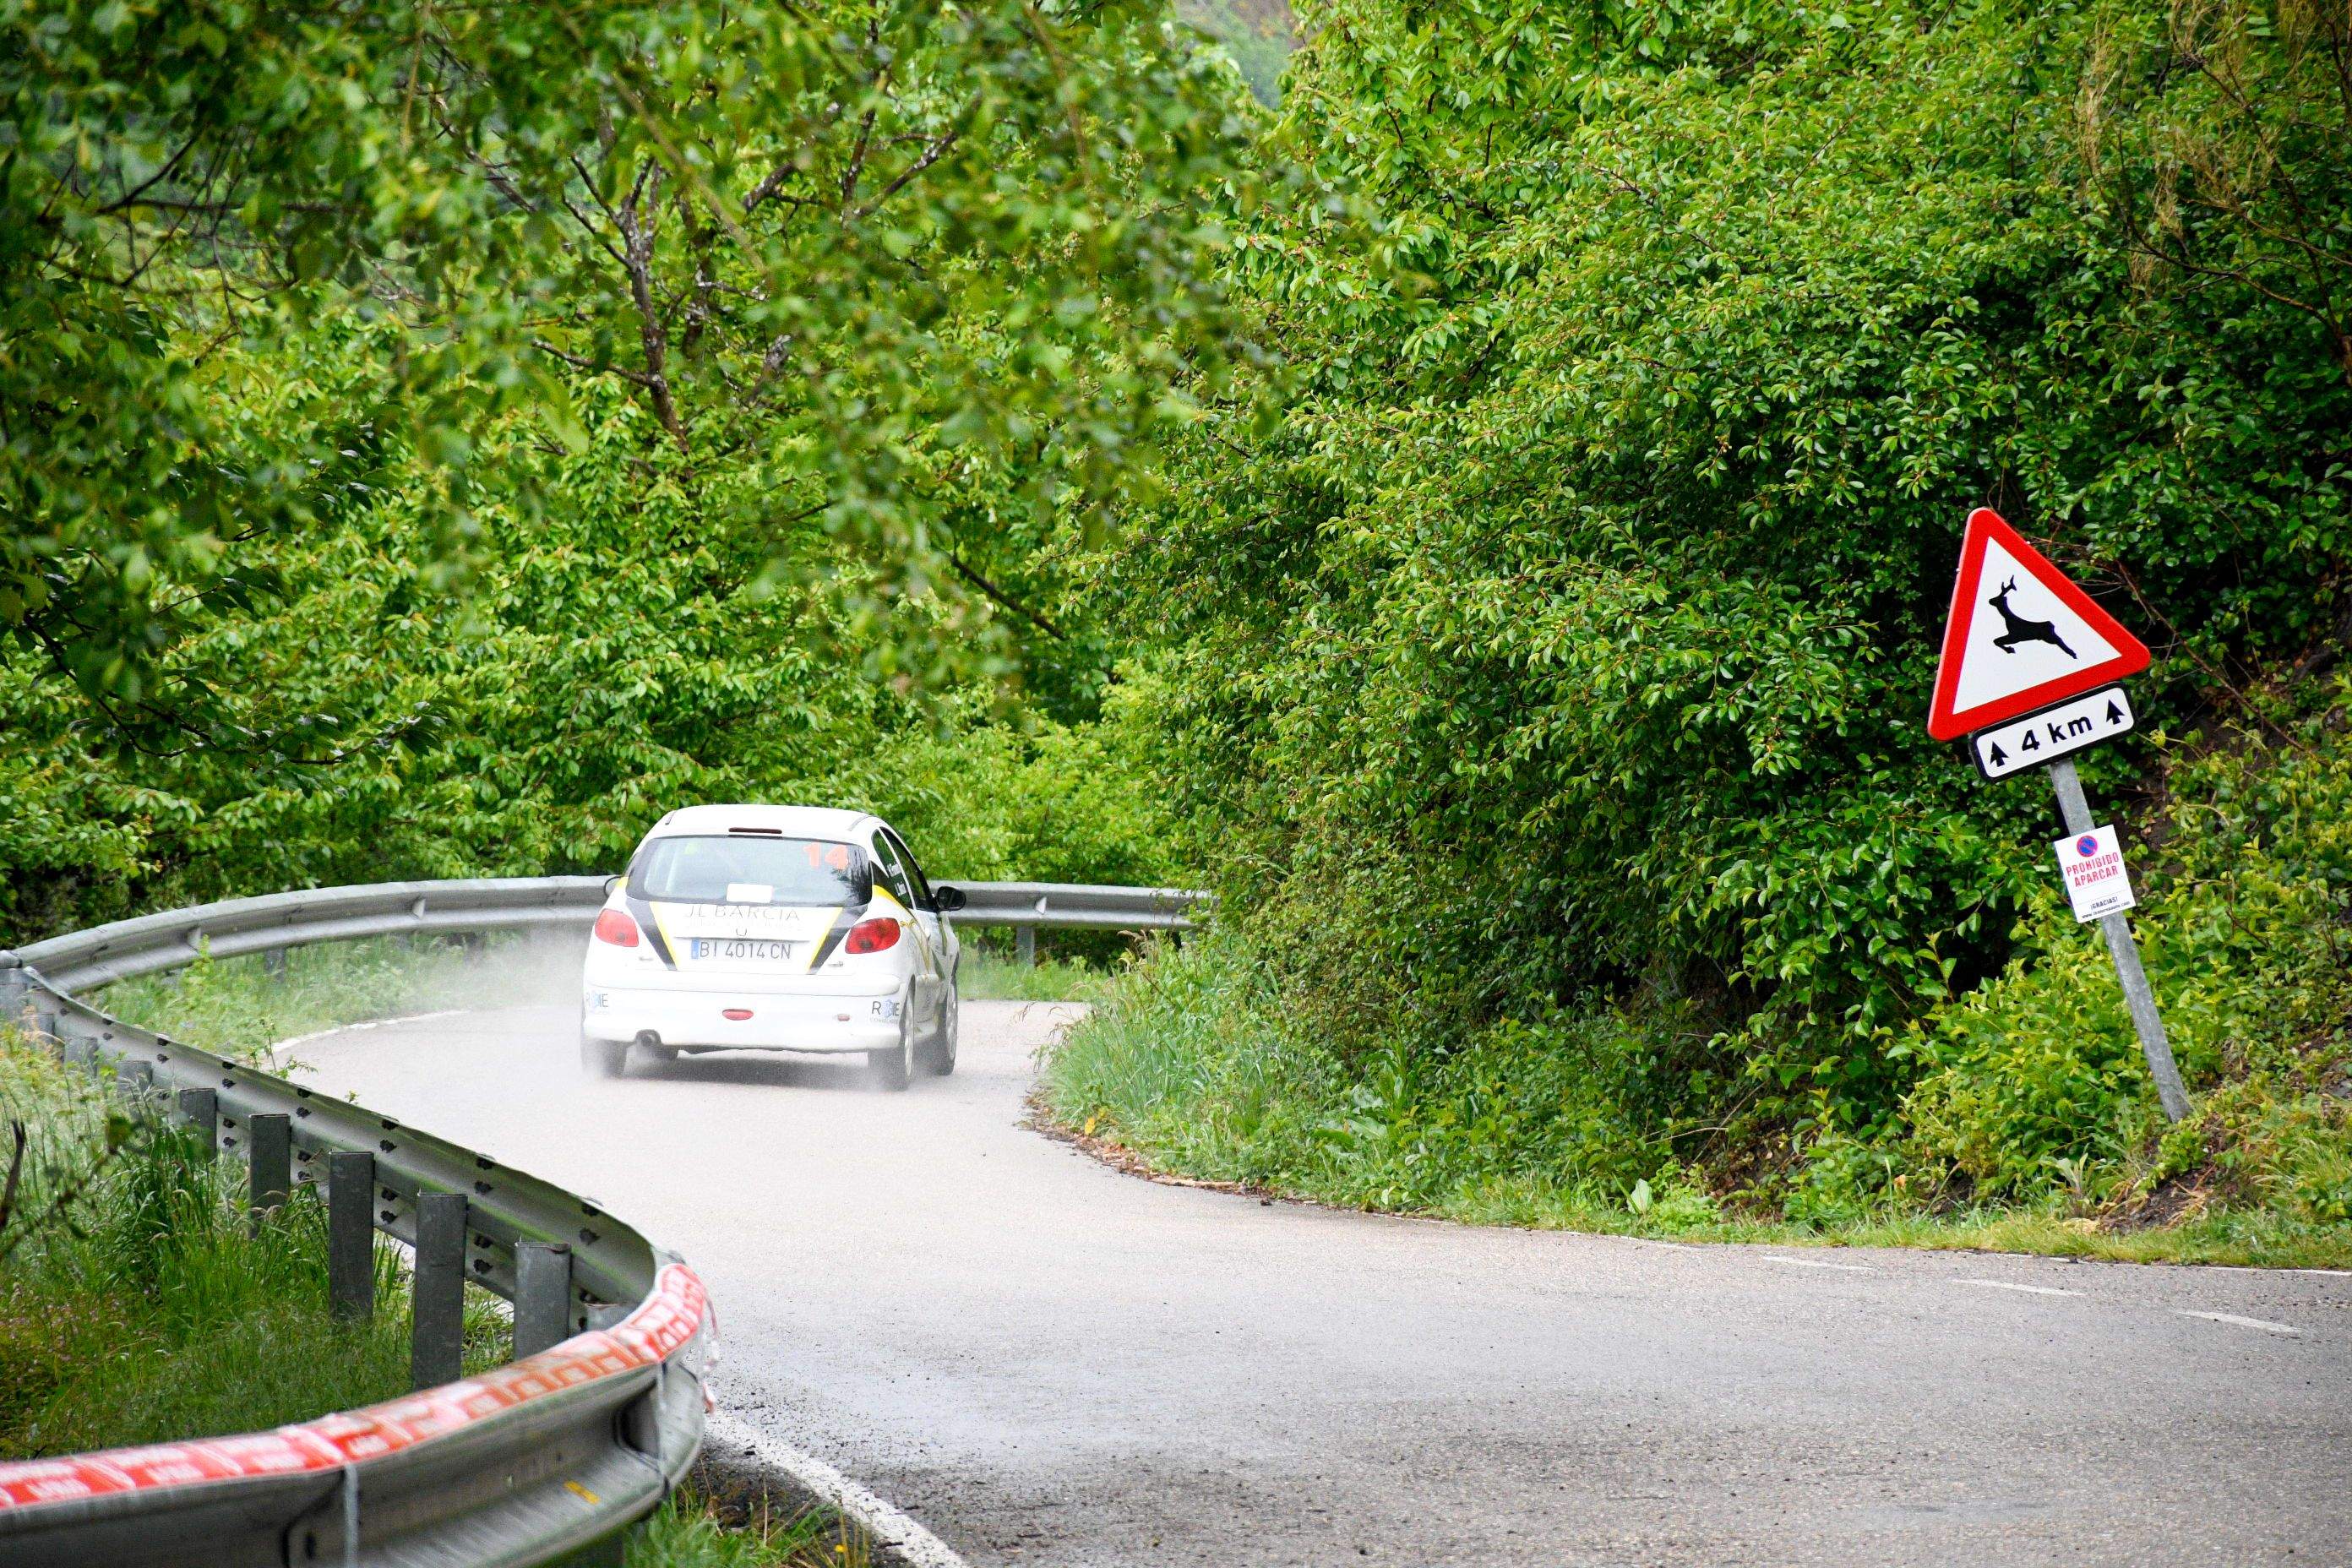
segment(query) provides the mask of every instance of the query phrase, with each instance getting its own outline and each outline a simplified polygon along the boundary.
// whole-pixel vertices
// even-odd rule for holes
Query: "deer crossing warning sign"
[[[2149,662],[2149,650],[1993,511],[1980,507],[1969,517],[1927,727],[1935,739],[1950,740],[1999,724],[2144,670]]]

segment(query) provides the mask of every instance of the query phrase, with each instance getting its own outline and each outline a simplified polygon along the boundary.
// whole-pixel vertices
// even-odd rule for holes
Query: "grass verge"
[[[1594,1065],[1620,1047],[1616,1032],[1640,1026],[1619,1018],[1589,1018],[1570,1043],[1504,1031],[1440,1061],[1402,1053],[1343,1058],[1284,1014],[1272,983],[1236,938],[1212,932],[1180,950],[1163,947],[1133,971],[1046,1057],[1035,1099],[1040,1116],[1126,1168],[1368,1211],[1423,1215],[1459,1221],[1701,1241],[1986,1249],[2142,1261],[2327,1268],[2352,1267],[2352,1230],[2330,1205],[2345,1142],[2294,1096],[2276,1095],[2265,1114],[2310,1123],[2301,1152],[2273,1163],[2294,1173],[2294,1201],[2278,1194],[2284,1182],[2218,1190],[2168,1177],[2166,1139],[2195,1150],[2221,1142],[2234,1086],[2201,1083],[2207,1121],[2145,1136],[2095,1182],[2082,1163],[2062,1163],[2041,1191],[1971,1202],[1930,1146],[1873,1149],[1872,1181],[1846,1178],[1838,1207],[1817,1201],[1824,1181],[1804,1171],[1776,1191],[1727,1191],[1701,1169],[1675,1162],[1616,1117]],[[1824,1158],[1853,1159],[1848,1142],[1826,1149]]]
[[[513,1005],[520,995],[567,994],[577,974],[576,948],[498,939],[460,942],[435,938],[388,937],[292,949],[276,967],[260,953],[218,960],[205,954],[180,971],[119,981],[104,988],[101,1005],[120,1017],[221,1055],[247,1058],[287,1039],[359,1022],[440,1008]]]
[[[1041,953],[1034,963],[1025,965],[994,945],[966,938],[958,969],[959,993],[966,1000],[1007,1000],[1049,1002],[1097,1002],[1109,994],[1117,981],[1116,972],[1079,959]]]
[[[628,1543],[626,1568],[870,1568],[871,1544],[856,1528],[830,1510],[776,1507],[766,1494],[690,1487],[681,1489]]]

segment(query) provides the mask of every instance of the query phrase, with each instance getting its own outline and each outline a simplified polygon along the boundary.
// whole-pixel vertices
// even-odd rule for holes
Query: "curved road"
[[[892,1096],[865,1090],[856,1068],[806,1059],[709,1057],[613,1083],[581,1077],[571,1007],[536,1004],[345,1032],[298,1047],[308,1079],[597,1197],[688,1258],[709,1282],[721,1325],[719,1394],[734,1413],[838,1467],[921,1520],[976,1564],[2342,1563],[2352,1561],[2352,1277],[2095,1264],[1984,1255],[1696,1247],[1371,1216],[1151,1184],[1118,1174],[1021,1126],[1033,1052],[1055,1028],[1057,1008],[968,1002],[959,1073]]]

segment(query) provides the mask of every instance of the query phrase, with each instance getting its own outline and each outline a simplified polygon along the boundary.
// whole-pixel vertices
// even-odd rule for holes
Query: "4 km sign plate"
[[[1982,776],[1995,781],[2131,731],[2136,721],[2125,689],[2119,685],[2101,689],[1970,736],[1970,751]]]

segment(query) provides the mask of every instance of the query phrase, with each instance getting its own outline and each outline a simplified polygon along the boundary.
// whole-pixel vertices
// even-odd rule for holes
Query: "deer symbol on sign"
[[[2071,659],[2080,657],[2063,640],[2053,621],[2023,619],[2011,608],[2008,600],[2016,588],[2016,580],[2011,576],[1987,603],[2000,616],[2005,626],[2003,634],[1993,639],[1994,645],[2005,653],[2013,652],[2019,644],[2032,642],[2043,642],[2055,646]]]

